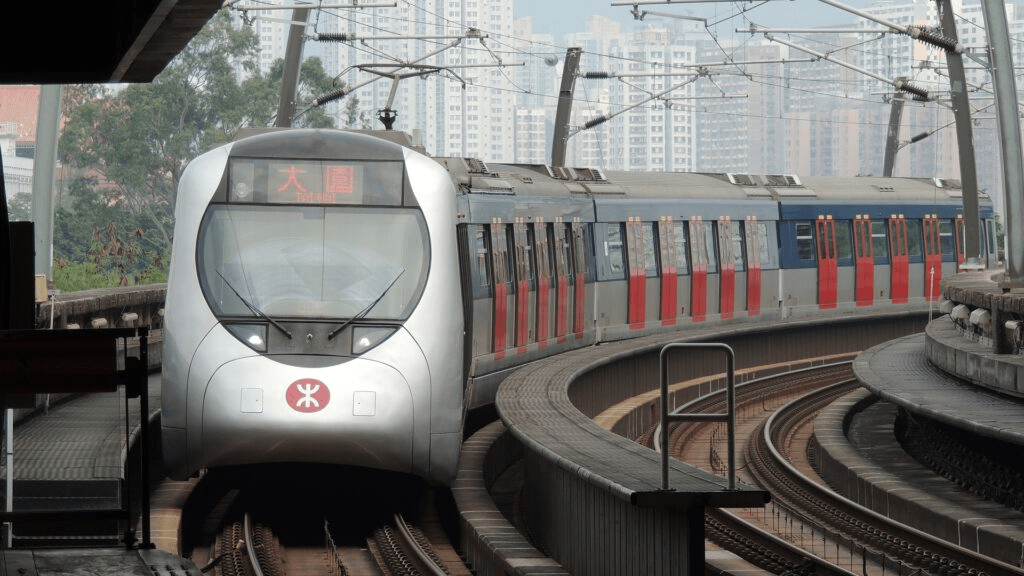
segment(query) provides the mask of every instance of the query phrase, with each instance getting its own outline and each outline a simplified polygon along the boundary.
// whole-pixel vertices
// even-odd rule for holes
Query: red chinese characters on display
[[[332,204],[349,201],[338,196],[351,197],[355,189],[355,170],[350,166],[329,165],[324,167],[322,179],[311,176],[308,170],[293,165],[278,170],[279,174],[285,177],[284,182],[274,190],[282,200],[286,197],[295,203],[312,204]]]
[[[332,202],[335,201],[333,197],[338,194],[345,195],[352,195],[354,188],[354,171],[352,167],[348,166],[327,166],[325,172],[325,193],[332,197]]]

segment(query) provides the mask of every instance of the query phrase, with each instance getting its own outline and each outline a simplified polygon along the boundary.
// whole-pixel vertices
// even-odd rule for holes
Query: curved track
[[[838,384],[810,394],[785,406],[765,422],[759,434],[752,437],[747,449],[747,458],[751,471],[761,484],[772,492],[778,504],[804,519],[807,523],[831,534],[833,538],[849,541],[865,555],[875,555],[880,561],[910,567],[923,573],[946,576],[987,574],[992,575],[1023,575],[1024,571],[951,544],[891,520],[839,496],[826,487],[810,479],[793,465],[787,455],[795,452],[793,441],[821,409],[853,388],[853,384]]]
[[[757,484],[773,493],[773,502],[763,510],[710,511],[705,519],[708,538],[760,567],[778,574],[786,570],[799,574],[850,574],[889,574],[908,569],[920,574],[1024,574],[1021,570],[952,545],[892,521],[835,495],[817,476],[805,450],[815,415],[824,407],[854,387],[847,364],[816,368],[750,382],[740,387],[737,396],[739,438],[749,438],[741,459],[740,479]],[[720,455],[725,453],[724,436],[717,424],[691,424],[675,428],[670,441],[675,457],[723,473]],[[722,410],[724,393],[702,397],[682,408],[689,411]]]

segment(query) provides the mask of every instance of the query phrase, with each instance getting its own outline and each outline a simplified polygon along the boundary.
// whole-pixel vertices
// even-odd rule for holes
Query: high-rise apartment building
[[[507,49],[512,37],[512,0],[423,0],[415,3],[400,3],[394,8],[351,9],[324,23],[323,31],[347,34],[357,39],[324,45],[325,66],[349,87],[358,87],[353,94],[369,117],[367,121],[372,127],[381,127],[374,118],[387,113],[396,115],[395,129],[418,133],[429,152],[441,156],[466,156],[495,161],[512,159],[515,153],[516,92],[512,85],[516,56]]]
[[[354,96],[364,117],[359,127],[380,127],[375,115],[389,105],[396,117],[395,129],[416,133],[430,154],[474,157],[493,162],[549,163],[555,115],[566,46],[581,47],[580,73],[607,71],[612,79],[577,78],[565,160],[568,165],[644,171],[693,171],[846,176],[881,174],[891,103],[896,92],[890,81],[903,77],[940,98],[950,89],[943,52],[900,33],[875,33],[882,25],[850,15],[848,24],[831,33],[783,36],[787,39],[867,71],[867,75],[759,35],[710,38],[702,23],[664,19],[643,21],[629,27],[599,15],[588,18],[583,30],[560,39],[534,32],[530,19],[512,20],[514,0],[418,0],[388,8],[336,9],[319,20],[316,31],[346,33],[355,39],[318,45],[328,72],[358,90],[330,106],[343,126],[341,109]],[[951,112],[935,102],[921,103],[906,95],[895,175],[958,178],[958,153]],[[990,95],[979,87],[971,90],[980,187],[997,190],[1002,179]],[[864,10],[901,26],[937,26],[938,16],[931,0],[878,2]],[[960,43],[978,52],[986,43],[980,7],[954,0]],[[986,71],[968,63],[968,83],[977,87],[990,84]],[[1013,5],[1007,7],[1012,34],[1024,34],[1024,21],[1017,21]],[[387,65],[414,64],[396,84]],[[263,41],[264,50],[278,51],[276,39]],[[586,123],[599,118],[609,119],[586,129]],[[930,136],[911,144],[911,137],[926,133]],[[1024,43],[1015,43],[1014,51],[1024,51]]]

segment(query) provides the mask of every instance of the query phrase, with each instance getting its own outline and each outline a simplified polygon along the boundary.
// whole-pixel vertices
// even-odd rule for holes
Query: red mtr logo
[[[326,406],[330,400],[330,393],[325,383],[315,379],[305,378],[293,382],[286,391],[286,400],[289,406],[295,410],[304,413],[318,412]]]

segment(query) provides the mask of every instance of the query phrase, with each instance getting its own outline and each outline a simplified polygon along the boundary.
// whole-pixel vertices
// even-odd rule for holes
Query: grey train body
[[[399,132],[376,136],[332,130],[285,130],[256,135],[213,150],[190,163],[179,188],[173,256],[167,294],[162,399],[163,448],[169,476],[182,479],[204,468],[297,462],[337,464],[402,472],[443,484],[454,478],[467,410],[488,406],[506,374],[535,360],[584,346],[709,324],[761,321],[803,316],[853,314],[863,309],[900,307],[936,300],[937,279],[955,273],[964,256],[961,198],[955,182],[932,179],[824,178],[719,174],[603,172],[599,170],[486,163],[464,158],[431,158],[414,150]],[[996,264],[992,202],[982,198],[982,258]]]

